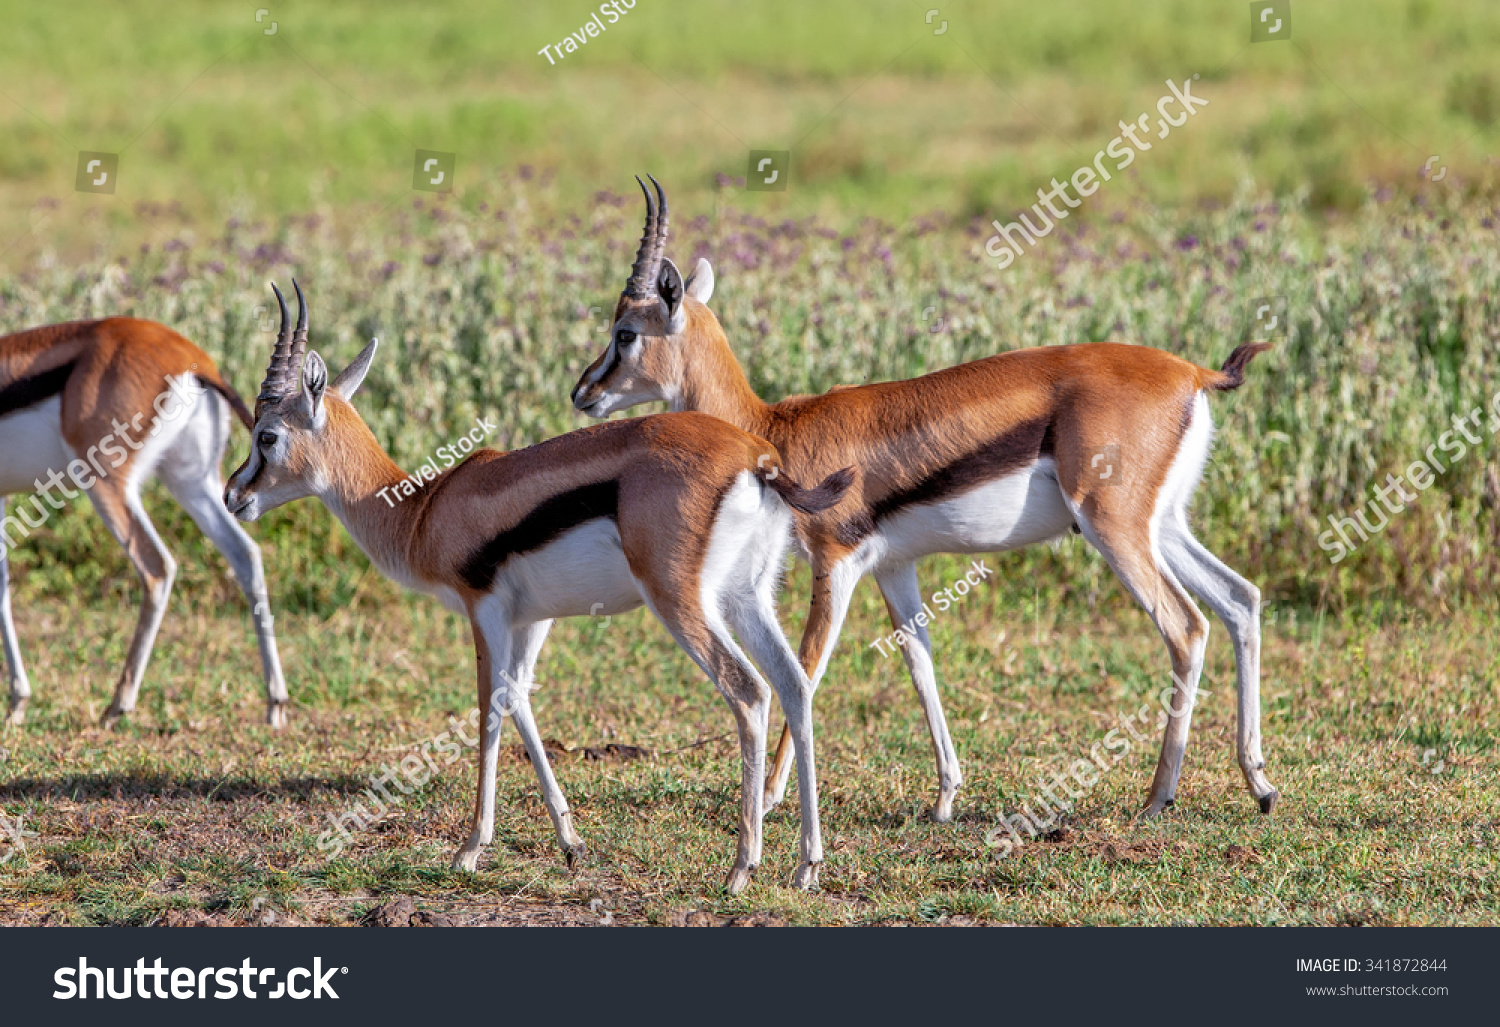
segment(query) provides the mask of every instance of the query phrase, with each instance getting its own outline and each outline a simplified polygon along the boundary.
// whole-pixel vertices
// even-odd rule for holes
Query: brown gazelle
[[[7,514],[1,497],[0,624],[9,671],[11,722],[22,723],[31,693],[13,623],[8,576],[8,550],[82,490],[114,536],[123,545],[140,578],[145,597],[105,722],[112,723],[132,711],[173,584],[176,565],[141,505],[141,487],[154,475],[161,480],[228,561],[252,608],[265,681],[269,724],[283,726],[289,698],[279,661],[259,549],[222,507],[220,466],[230,430],[231,410],[249,427],[250,413],[204,352],[173,330],[151,321],[114,317],[35,328],[0,338],[0,497],[33,491]]]
[[[1172,706],[1146,808],[1152,815],[1174,801],[1209,625],[1188,594],[1197,594],[1223,619],[1233,637],[1238,673],[1238,761],[1251,792],[1267,814],[1279,796],[1264,774],[1259,725],[1259,591],[1201,546],[1188,529],[1186,509],[1208,455],[1212,429],[1206,394],[1240,386],[1245,366],[1265,344],[1240,346],[1217,372],[1149,347],[1100,343],[1018,350],[935,372],[913,380],[846,388],[767,405],[751,390],[708,303],[715,283],[711,266],[702,259],[687,282],[663,255],[668,225],[667,197],[657,184],[657,203],[647,190],[646,236],[615,314],[610,344],[582,376],[572,395],[576,408],[597,418],[648,400],[711,414],[771,441],[791,474],[805,478],[850,465],[857,471],[845,499],[798,526],[813,572],[813,598],[799,657],[815,684],[824,673],[859,577],[873,573],[894,624],[916,638],[902,647],[932,735],[941,786],[934,818],[948,820],[961,774],[939,698],[914,561],[929,554],[1000,552],[1078,531],[1095,547],[1154,620],[1167,644],[1173,669]],[[768,786],[768,804],[779,800],[788,772],[782,744]]]
[[[770,691],[729,632],[733,631],[771,681],[794,733],[801,805],[801,861],[793,880],[800,888],[814,885],[820,858],[811,712],[812,687],[777,625],[773,597],[795,509],[814,513],[840,499],[850,475],[831,476],[815,489],[803,489],[781,471],[779,457],[765,441],[699,413],[660,415],[590,427],[511,453],[480,449],[397,503],[380,496],[405,479],[350,403],[375,354],[374,340],[331,384],[319,354],[278,344],[257,405],[252,452],[230,479],[223,502],[244,521],[295,499],[314,495],[329,508],[378,567],[399,584],[433,595],[470,620],[476,652],[481,727],[477,797],[471,835],[454,859],[454,868],[474,870],[482,846],[492,842],[501,715],[510,715],[533,764],[560,845],[570,862],[584,850],[548,761],[529,702],[536,660],[554,618],[617,613],[646,604],[718,688],[733,711],[741,745],[742,771],[738,855],[727,885],[732,893],[744,888],[760,858],[765,750]]]

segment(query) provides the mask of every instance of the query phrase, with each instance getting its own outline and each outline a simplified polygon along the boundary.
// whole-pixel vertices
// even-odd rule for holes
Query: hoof
[[[931,811],[930,816],[931,820],[936,823],[947,823],[953,820],[953,796],[945,799],[941,799]]]
[[[767,789],[763,796],[763,814],[768,813],[780,804],[782,797]]]
[[[28,700],[24,698],[12,700],[10,706],[5,722],[6,724],[19,726],[25,723],[25,713]]]
[[[1174,805],[1175,799],[1167,799],[1165,800],[1152,800],[1142,812],[1141,816],[1147,819],[1152,819],[1159,815],[1166,809]]]
[[[562,848],[568,870],[573,870],[576,864],[587,856],[587,847],[582,841],[578,841]]]
[[[287,728],[288,718],[288,703],[273,703],[268,706],[266,720],[267,725],[274,730],[281,730]]]
[[[111,706],[100,719],[100,727],[107,729],[112,729],[118,726],[129,711],[119,710]]]
[[[818,872],[820,864],[816,863],[802,863],[794,874],[792,880],[792,887],[802,891],[810,891],[816,889],[818,885]]]
[[[1260,812],[1264,815],[1271,815],[1275,805],[1279,798],[1279,791],[1273,790],[1265,796],[1259,797],[1258,801]]]
[[[754,867],[735,867],[729,875],[725,887],[728,895],[737,895],[744,891],[751,883]]]
[[[479,851],[477,847],[471,850],[466,847],[456,855],[452,863],[452,870],[459,871],[476,872]]]

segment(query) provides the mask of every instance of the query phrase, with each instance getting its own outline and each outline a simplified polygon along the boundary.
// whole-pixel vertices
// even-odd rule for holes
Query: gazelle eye
[[[634,342],[638,335],[633,331],[626,329],[621,329],[616,336],[617,340],[620,345],[628,345]]]
[[[269,431],[262,431],[259,436],[259,441],[262,447],[267,448],[274,446],[277,440],[277,436],[273,433]]]

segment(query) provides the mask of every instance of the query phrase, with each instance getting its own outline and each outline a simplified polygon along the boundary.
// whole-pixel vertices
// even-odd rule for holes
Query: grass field
[[[568,872],[514,733],[501,771],[495,845],[473,876],[446,869],[467,828],[474,786],[468,753],[330,860],[316,842],[373,778],[473,706],[472,657],[461,621],[371,578],[357,600],[329,619],[285,615],[279,622],[296,707],[288,732],[274,736],[259,723],[258,672],[246,617],[182,609],[167,621],[138,714],[117,733],[95,728],[131,626],[125,615],[49,603],[27,608],[20,622],[38,695],[31,724],[5,733],[0,803],[34,835],[0,871],[0,923],[258,922],[347,924],[400,897],[461,922],[680,922],[687,911],[753,923],[995,922],[1036,923],[1484,924],[1500,917],[1495,678],[1494,617],[1308,618],[1273,605],[1266,624],[1265,727],[1270,775],[1284,796],[1272,819],[1260,817],[1233,761],[1233,658],[1221,632],[1212,643],[1178,805],[1156,822],[1133,822],[1149,781],[1156,745],[1133,751],[1082,798],[1059,832],[1004,855],[984,841],[999,816],[1032,801],[1039,777],[1086,756],[1120,715],[1148,701],[1164,679],[1165,657],[1146,616],[1122,600],[1062,602],[1027,588],[1013,558],[998,559],[996,582],[938,621],[934,639],[951,726],[967,777],[951,825],[926,821],[936,778],[918,707],[903,669],[864,645],[887,630],[874,588],[861,586],[843,649],[817,699],[826,861],[818,894],[785,888],[795,862],[796,802],[769,815],[766,859],[752,888],[731,900],[717,888],[733,857],[739,761],[727,710],[657,624],[643,614],[559,625],[541,659],[536,709],[545,736],[576,752],[555,761],[590,857]],[[938,560],[922,577],[936,588],[958,568]],[[648,758],[618,760],[608,745],[647,748]]]
[[[1316,207],[1356,208],[1373,182],[1415,190],[1426,158],[1439,155],[1447,188],[1494,195],[1500,126],[1500,79],[1490,58],[1500,40],[1500,10],[1486,0],[1356,0],[1298,5],[1291,42],[1250,45],[1248,5],[1240,0],[1045,5],[1009,0],[934,5],[906,0],[641,2],[575,55],[553,66],[537,51],[576,30],[595,6],[441,1],[408,8],[362,2],[273,4],[260,24],[253,5],[135,0],[73,7],[0,3],[10,43],[0,55],[0,227],[0,264],[43,252],[79,255],[223,223],[311,210],[360,223],[408,197],[416,148],[458,153],[454,199],[471,207],[528,164],[546,175],[545,203],[582,214],[599,188],[624,189],[637,169],[668,176],[683,200],[706,206],[719,175],[745,177],[750,148],[792,151],[792,188],[748,197],[775,218],[819,212],[842,228],[867,215],[904,220],[937,210],[985,220],[1031,201],[1037,188],[1079,166],[1166,91],[1163,81],[1199,75],[1210,108],[1136,164],[1129,180],[1099,196],[1082,217],[1141,206],[1227,199],[1247,180],[1281,198],[1306,194]],[[120,153],[118,191],[110,196],[74,192],[78,151]]]
[[[1499,77],[1500,9],[1483,0],[1298,3],[1292,44],[1249,45],[1245,3],[963,3],[937,9],[905,0],[670,4],[641,0],[619,24],[556,67],[535,53],[578,27],[589,9],[517,4],[270,4],[271,37],[249,7],[148,1],[69,10],[0,3],[9,33],[0,71],[0,330],[120,313],[162,320],[206,348],[241,393],[254,396],[270,348],[266,280],[300,279],[312,301],[312,344],[338,369],[376,334],[383,344],[357,406],[398,462],[411,468],[482,415],[500,424],[493,445],[521,447],[584,424],[566,394],[595,354],[641,230],[631,174],[654,170],[672,194],[674,260],[712,259],[719,277],[713,305],[757,390],[767,398],[912,375],[1014,348],[1108,338],[1162,348],[1214,367],[1241,341],[1271,339],[1240,391],[1215,398],[1216,451],[1194,506],[1195,532],[1266,594],[1264,694],[1267,770],[1284,797],[1273,818],[1260,817],[1233,761],[1233,656],[1216,625],[1177,807],[1139,823],[1156,744],[1133,746],[1053,833],[1005,854],[985,837],[1168,681],[1165,648],[1096,554],[1077,540],[992,559],[997,577],[935,626],[938,679],[966,776],[953,825],[923,819],[936,790],[926,732],[905,670],[868,646],[890,630],[874,588],[864,583],[816,706],[827,862],[818,894],[790,892],[797,803],[772,813],[758,881],[735,900],[718,890],[733,853],[738,769],[730,716],[699,674],[646,614],[559,624],[540,662],[537,714],[591,857],[566,870],[525,760],[503,763],[496,844],[473,876],[447,870],[473,802],[470,751],[332,859],[317,839],[376,776],[473,707],[473,658],[465,624],[383,581],[327,512],[308,500],[271,513],[250,529],[263,545],[294,710],[286,733],[265,729],[250,618],[222,560],[158,487],[146,504],[182,568],[136,714],[114,733],[95,728],[123,657],[140,592],[123,553],[81,500],[10,551],[15,614],[35,694],[25,726],[0,728],[0,814],[22,837],[0,836],[0,923],[406,923],[410,909],[461,923],[1497,923],[1500,786],[1500,447]],[[1085,162],[1132,116],[1196,71],[1210,105],[1003,272],[984,252],[991,225]],[[1475,438],[1375,536],[1335,564],[1325,534],[1476,410]],[[748,148],[792,150],[792,187],[782,194],[743,190]],[[453,194],[411,191],[415,148],[458,153]],[[77,150],[120,153],[115,195],[74,192]],[[781,604],[789,635],[799,632],[809,581],[797,567]],[[953,580],[959,564],[936,558],[919,569],[927,591]],[[1449,171],[1435,182],[1415,173],[1433,153]],[[248,442],[237,428],[226,472]]]

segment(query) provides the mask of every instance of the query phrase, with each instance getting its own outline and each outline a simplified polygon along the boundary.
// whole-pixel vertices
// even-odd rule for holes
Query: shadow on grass
[[[310,799],[320,794],[355,794],[364,790],[369,783],[352,775],[292,777],[273,782],[259,781],[246,777],[176,777],[166,774],[142,773],[98,773],[35,778],[18,778],[0,785],[0,802],[30,799],[110,799],[121,800],[150,798],[160,800],[196,798],[230,802],[251,798],[283,798]]]

